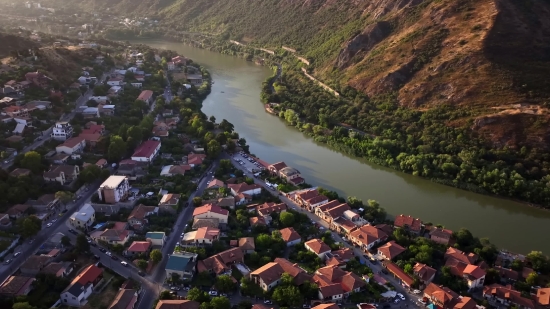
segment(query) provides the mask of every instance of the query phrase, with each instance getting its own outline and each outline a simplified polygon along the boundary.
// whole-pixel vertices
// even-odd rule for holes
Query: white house
[[[327,256],[328,255],[326,254],[331,252],[331,248],[322,241],[318,239],[312,239],[304,243],[305,248],[309,251],[315,253],[320,259],[325,260]]]
[[[463,277],[466,279],[469,290],[475,289],[478,288],[483,287],[486,274],[486,273],[483,269],[476,265],[468,264],[470,265],[467,265],[463,272]]]
[[[103,270],[95,265],[93,264],[86,268],[76,276],[68,287],[60,294],[61,302],[64,306],[76,307],[80,307],[86,304],[86,301],[92,293],[95,286],[102,280],[103,276]]]
[[[153,247],[154,246],[158,246],[163,247],[165,243],[166,239],[166,236],[164,232],[147,232],[145,238],[146,236],[146,241],[150,241]]]
[[[110,99],[106,96],[91,96],[89,100],[92,100],[98,102],[107,101]]]
[[[73,128],[70,123],[66,122],[57,122],[53,128],[53,130],[50,137],[56,140],[64,141],[71,137],[72,137],[73,132]]]
[[[78,82],[83,85],[85,84],[89,84],[91,81],[92,80],[88,77],[82,76],[78,78]]]
[[[158,155],[161,147],[161,141],[149,140],[144,142],[139,146],[137,148],[131,158],[132,160],[140,162],[152,162],[154,158]]]
[[[122,81],[124,80],[117,78],[113,78],[115,79],[109,79],[111,80],[107,81],[107,85],[112,86],[122,86],[124,82]]]
[[[83,137],[77,136],[79,137],[73,137],[66,140],[65,142],[58,146],[56,146],[56,152],[59,153],[63,153],[71,155],[74,153],[76,153],[80,152],[84,150],[86,146],[86,141]]]
[[[86,230],[90,227],[91,227],[95,220],[95,211],[91,204],[85,204],[80,210],[76,212],[70,217],[69,221],[72,226],[76,228],[80,228]]]
[[[143,84],[142,83],[138,83],[134,82],[135,83],[131,83],[132,86],[136,88],[141,89]]]
[[[228,221],[229,211],[218,206],[210,204],[195,208],[193,212],[193,219],[209,219],[213,218],[218,219],[220,223],[227,223]]]
[[[95,107],[87,107],[82,111],[82,115],[86,118],[86,117],[93,118],[99,118],[100,116],[99,112],[99,108]]]
[[[112,175],[101,184],[97,192],[100,200],[108,204],[115,204],[125,199],[128,195],[130,191],[130,187],[127,176]]]
[[[245,194],[251,196],[261,194],[261,186],[257,184],[253,184],[249,185],[245,183],[242,183],[238,184],[228,184],[228,188],[231,190],[231,194],[235,196],[239,195],[240,194]]]

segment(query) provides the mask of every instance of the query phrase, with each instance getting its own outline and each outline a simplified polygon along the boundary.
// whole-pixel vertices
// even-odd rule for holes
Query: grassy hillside
[[[0,45],[0,59],[10,55],[13,51],[29,49],[35,48],[40,45],[35,42],[31,41],[30,39],[24,38],[20,36],[4,33],[0,32],[0,42],[3,42]]]

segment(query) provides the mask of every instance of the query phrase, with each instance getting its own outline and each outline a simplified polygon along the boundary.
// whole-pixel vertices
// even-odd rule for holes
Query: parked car
[[[401,300],[405,300],[405,296],[403,294],[399,293],[397,293],[397,295]]]
[[[21,253],[22,252],[16,252],[12,255],[15,257],[19,256]]]
[[[106,253],[107,252],[106,249],[103,248],[99,248],[99,251],[103,253]]]
[[[96,255],[94,255],[94,258],[98,260],[100,260],[100,256]]]
[[[119,260],[117,256],[113,255],[111,255],[111,258],[114,260]]]
[[[138,275],[143,276],[141,277],[145,276],[145,273],[143,271],[138,271]]]
[[[213,290],[211,290],[210,292],[209,290],[209,295],[212,296],[217,296],[218,295],[217,291]]]
[[[264,304],[272,304],[272,301],[270,300],[266,300],[265,299]]]
[[[6,265],[11,263],[13,261],[10,259],[8,259],[4,261],[4,265],[5,263]]]
[[[47,229],[48,228],[52,226],[52,223],[47,223],[49,224],[46,224]]]
[[[76,235],[79,233],[75,231],[76,230],[70,229],[68,231],[73,234]]]

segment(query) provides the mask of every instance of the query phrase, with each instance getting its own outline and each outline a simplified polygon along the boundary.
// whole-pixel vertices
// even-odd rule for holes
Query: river
[[[511,201],[473,193],[438,184],[341,154],[313,141],[294,128],[288,126],[281,120],[265,112],[259,99],[261,84],[272,73],[268,68],[259,66],[241,59],[196,48],[182,44],[158,40],[135,41],[133,42],[147,44],[153,47],[173,50],[203,65],[211,72],[214,82],[211,93],[203,104],[203,112],[209,116],[214,115],[218,121],[225,119],[234,124],[237,132],[248,141],[251,153],[270,163],[282,161],[299,170],[308,183],[337,191],[341,196],[355,196],[365,201],[372,199],[376,200],[392,215],[407,214],[435,224],[441,224],[450,229],[468,228],[475,236],[488,238],[500,248],[519,253],[527,253],[534,250],[550,253],[550,243],[544,240],[544,235],[550,235],[550,212],[530,207]]]

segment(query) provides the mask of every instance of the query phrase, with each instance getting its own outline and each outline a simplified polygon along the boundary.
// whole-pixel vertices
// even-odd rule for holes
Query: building
[[[159,300],[155,308],[156,309],[199,309],[200,304],[197,302],[189,300],[181,299],[183,300]]]
[[[45,88],[46,88],[51,80],[50,78],[39,72],[29,72],[25,74],[25,78],[27,82],[31,83],[38,87]]]
[[[226,186],[224,182],[215,178],[208,182],[207,189],[216,189],[216,190],[220,188],[225,188]]]
[[[193,212],[193,219],[206,219],[213,218],[218,219],[220,223],[227,224],[229,215],[229,211],[220,207],[216,205],[207,204],[203,206],[195,208]]]
[[[536,301],[537,305],[541,308],[548,308],[550,305],[550,288],[539,288],[538,290],[537,288]]]
[[[398,279],[399,279],[401,284],[406,287],[409,288],[411,287],[415,280],[395,264],[393,262],[389,261],[390,262],[385,262],[384,267],[390,272]]]
[[[6,297],[13,298],[17,296],[22,296],[26,295],[30,292],[32,288],[32,284],[35,278],[24,276],[9,276],[5,281],[0,284],[0,296]]]
[[[8,214],[2,213],[0,213],[0,229],[2,230],[6,230],[11,228],[12,227],[12,223]]]
[[[71,283],[61,294],[61,301],[63,305],[77,307],[83,306],[88,298],[92,293],[95,286],[102,280],[103,274],[103,270],[100,268],[92,264],[86,268],[79,274],[75,277]]]
[[[204,154],[198,154],[190,153],[187,157],[187,164],[193,167],[200,165],[202,165],[203,162],[206,157],[206,155]]]
[[[138,97],[137,100],[140,100],[146,102],[150,106],[153,101],[153,91],[149,90],[143,90]]]
[[[435,242],[438,243],[445,245],[449,245],[451,241],[453,232],[451,230],[440,228],[433,228],[430,232],[430,239]]]
[[[176,273],[180,278],[191,278],[195,273],[195,266],[196,268],[198,254],[194,253],[184,252],[169,254],[167,265],[165,269],[167,278],[171,278]]]
[[[80,210],[72,215],[69,220],[71,226],[85,230],[89,229],[95,221],[95,211],[91,204],[85,204]]]
[[[484,283],[486,273],[482,268],[474,264],[478,259],[478,255],[471,253],[465,254],[467,253],[449,246],[445,254],[445,266],[449,267],[452,274],[456,276],[464,278],[466,281],[470,290],[473,289],[482,287]]]
[[[133,232],[126,229],[122,229],[110,228],[112,229],[107,229],[97,236],[97,239],[105,242],[112,245],[123,245],[133,236]]]
[[[72,137],[73,133],[74,133],[73,128],[70,123],[66,122],[57,122],[53,128],[53,130],[51,134],[51,138],[56,139],[54,140],[64,141]]]
[[[133,256],[139,254],[143,254],[147,255],[150,251],[153,244],[149,241],[133,241],[132,243],[125,252],[125,254],[129,256]]]
[[[391,260],[398,256],[399,254],[403,253],[406,249],[398,244],[394,241],[391,241],[378,248],[378,255],[382,257],[387,260]]]
[[[146,217],[158,213],[158,207],[154,206],[146,206],[142,204],[139,205],[133,209],[128,218],[128,223],[136,229],[140,229],[144,227],[144,226],[148,224]]]
[[[281,274],[286,273],[293,277],[293,283],[298,286],[307,281],[311,282],[312,280],[311,276],[305,270],[283,258],[275,258],[274,262],[269,263],[249,274],[250,279],[261,287],[264,291],[268,291],[280,284]]]
[[[351,272],[347,272],[338,267],[339,266],[328,266],[318,269],[313,276],[313,281],[318,285],[319,289],[318,296],[321,301],[331,301],[340,302],[343,298],[348,296],[352,293],[360,292],[366,285],[365,281],[357,275]]]
[[[154,158],[158,155],[161,146],[161,142],[153,140],[148,140],[139,145],[131,157],[132,160],[139,162],[152,162]]]
[[[326,244],[322,241],[318,239],[312,239],[304,243],[305,248],[309,251],[315,253],[321,260],[325,260],[327,258],[327,254],[331,252],[331,248]]]
[[[160,175],[169,177],[179,175],[185,175],[186,172],[191,170],[193,168],[189,165],[167,165],[162,168]]]
[[[252,196],[256,195],[261,194],[261,186],[257,184],[252,184],[250,185],[246,183],[241,183],[239,184],[228,184],[227,187],[231,190],[231,194],[234,196],[241,194]]]
[[[133,309],[138,299],[138,291],[137,291],[133,289],[119,289],[119,291],[112,303],[109,305],[108,309]]]
[[[50,170],[43,173],[43,177],[45,181],[57,182],[63,185],[69,184],[73,181],[77,179],[80,173],[80,169],[78,165],[54,165],[50,167]]]
[[[115,204],[119,202],[123,201],[127,199],[130,191],[130,187],[127,176],[117,176],[113,175],[104,181],[100,186],[97,192],[100,200],[107,204]]]
[[[271,214],[275,212],[275,213],[279,213],[283,212],[287,210],[287,206],[285,203],[281,203],[277,204],[272,202],[268,203],[267,202],[263,204],[256,207],[256,210],[259,216],[263,219],[266,224],[270,224],[272,220]]]
[[[382,242],[387,240],[388,236],[385,232],[373,226],[369,225],[364,225],[359,228],[354,230],[349,234],[349,238],[352,243],[358,246],[365,252],[369,250]]]
[[[435,276],[436,272],[435,268],[430,267],[425,264],[420,263],[416,263],[413,269],[413,273],[421,280],[424,286],[426,286],[431,283]]]
[[[27,214],[28,209],[30,208],[30,205],[22,204],[16,204],[8,209],[6,213],[7,213],[10,219],[18,219],[22,217]]]
[[[296,169],[291,167],[285,167],[280,170],[279,171],[279,176],[287,182],[292,184],[295,185],[303,184],[305,181],[305,179],[301,177],[301,173]]]
[[[85,138],[78,136],[80,137],[73,137],[68,139],[58,146],[56,146],[56,152],[58,153],[62,153],[72,155],[70,154],[82,152],[85,148],[86,146],[86,142]]]
[[[268,166],[268,171],[272,174],[278,176],[280,170],[287,167],[286,163],[284,162],[278,162]]]
[[[175,213],[179,205],[181,196],[180,194],[174,194],[170,193],[168,194],[164,194],[161,199],[158,205],[160,207],[160,211],[166,211],[170,212]]]
[[[245,254],[250,254],[254,252],[255,250],[255,242],[253,237],[244,237],[238,239],[238,246],[242,251]]]
[[[398,216],[397,216],[394,221],[394,226],[402,228],[410,232],[415,234],[419,234],[421,232],[422,228],[422,223],[420,219],[413,218],[412,216],[406,216],[402,214]]]
[[[302,241],[301,236],[291,227],[287,228],[285,228],[280,230],[281,236],[283,240],[284,240],[288,247],[298,244]]]
[[[220,230],[216,228],[206,227],[202,227],[194,231],[190,231],[192,232],[185,233],[181,241],[181,245],[186,246],[197,246],[212,245],[213,242],[219,240]]]
[[[488,300],[490,304],[494,304],[496,306],[501,306],[510,307],[514,306],[520,309],[535,309],[535,305],[534,301],[528,298],[523,297],[520,292],[516,290],[510,285],[504,286],[497,284],[491,284],[493,285],[483,287],[483,297]]]
[[[166,240],[166,236],[164,232],[147,232],[145,237],[147,242],[148,241],[152,243],[151,244],[154,246],[158,246],[162,248],[164,245]]]
[[[44,267],[41,271],[41,273],[49,274],[54,275],[57,277],[68,277],[74,269],[74,265],[70,262],[52,262],[54,263],[50,263]]]
[[[21,168],[17,168],[10,172],[10,176],[15,177],[21,177],[28,176],[32,173],[31,172],[29,169]]]
[[[231,265],[238,263],[244,263],[244,255],[240,248],[233,248],[228,250],[224,251],[200,261],[198,261],[197,266],[197,270],[199,273],[204,271],[218,275],[227,274],[231,273]]]
[[[176,66],[175,66],[174,62],[170,61],[171,62],[167,62],[167,69],[170,71],[175,70]]]
[[[51,261],[51,257],[46,255],[31,255],[21,266],[20,268],[21,274],[28,276],[34,277],[35,276]]]

